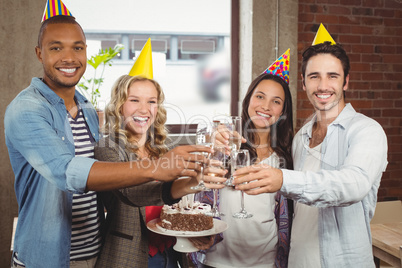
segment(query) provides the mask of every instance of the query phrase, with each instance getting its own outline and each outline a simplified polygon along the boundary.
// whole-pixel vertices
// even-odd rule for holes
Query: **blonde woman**
[[[182,196],[195,192],[189,188],[198,183],[196,178],[184,178],[170,183],[152,182],[111,192],[100,193],[101,198],[107,210],[105,229],[106,233],[103,247],[95,267],[177,267],[177,260],[173,253],[172,246],[175,242],[175,238],[155,234],[148,231],[145,223],[159,216],[162,205],[176,203]],[[155,80],[136,76],[123,75],[115,83],[112,89],[111,100],[105,111],[106,121],[103,130],[106,137],[100,140],[95,149],[95,158],[105,161],[121,162],[142,159],[157,159],[168,151],[165,141],[168,133],[165,128],[166,116],[166,111],[163,105],[164,95],[160,86]],[[209,247],[211,239],[206,238],[196,245],[201,248]],[[226,181],[221,170],[222,177],[215,178],[206,176],[206,181],[221,182]],[[218,187],[211,184],[210,187]]]

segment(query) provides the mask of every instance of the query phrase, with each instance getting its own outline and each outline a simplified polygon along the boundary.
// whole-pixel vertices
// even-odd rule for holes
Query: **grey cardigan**
[[[107,212],[106,222],[103,227],[104,239],[103,246],[95,267],[137,267],[142,268],[148,266],[148,248],[147,229],[145,223],[145,206],[155,205],[172,204],[179,200],[172,200],[170,195],[171,183],[163,183],[155,181],[136,186],[113,191],[99,193],[100,200],[106,208]],[[118,162],[124,162],[136,160],[136,156],[130,149],[126,147],[122,141],[110,135],[110,137],[103,138],[95,145],[95,158],[101,161]]]

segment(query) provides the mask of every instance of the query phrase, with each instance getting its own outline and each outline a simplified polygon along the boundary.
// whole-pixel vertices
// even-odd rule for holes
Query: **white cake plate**
[[[159,218],[151,220],[147,224],[147,228],[151,231],[162,235],[171,236],[176,236],[177,241],[173,248],[179,252],[187,253],[199,251],[192,243],[188,238],[214,235],[225,231],[228,227],[227,223],[221,220],[213,219],[213,227],[209,230],[201,231],[197,232],[183,231],[175,231],[166,229],[160,226],[159,222],[161,222]]]

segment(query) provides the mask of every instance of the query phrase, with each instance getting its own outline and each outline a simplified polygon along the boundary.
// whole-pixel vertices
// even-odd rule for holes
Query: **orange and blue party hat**
[[[314,39],[312,43],[312,45],[315,45],[323,43],[326,41],[332,42],[330,43],[333,45],[337,43],[333,40],[333,39],[329,33],[323,25],[322,23],[321,23]]]
[[[290,49],[287,49],[281,56],[264,71],[264,73],[272,74],[281,77],[285,82],[289,84],[289,69],[290,53]]]
[[[71,12],[70,12],[61,0],[48,0],[45,8],[42,20],[42,22],[52,17],[60,15],[71,16],[72,16]]]
[[[152,52],[151,39],[149,38],[142,49],[140,54],[134,64],[130,72],[129,73],[130,76],[142,76],[149,79],[153,79],[153,73],[152,56]]]

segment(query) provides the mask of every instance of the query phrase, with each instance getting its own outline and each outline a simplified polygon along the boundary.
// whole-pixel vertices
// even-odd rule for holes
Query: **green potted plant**
[[[86,62],[94,68],[94,73],[93,77],[88,79],[83,76],[80,82],[77,86],[80,93],[84,95],[93,105],[97,111],[100,111],[98,104],[98,100],[100,96],[100,92],[99,90],[104,80],[103,76],[106,65],[112,66],[112,59],[120,53],[120,51],[124,49],[124,46],[121,44],[117,44],[114,48],[100,49],[96,55],[91,56]],[[96,72],[99,66],[101,66],[101,70],[100,75]]]

